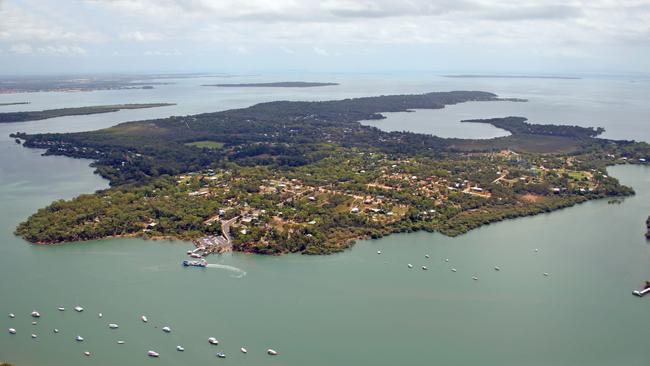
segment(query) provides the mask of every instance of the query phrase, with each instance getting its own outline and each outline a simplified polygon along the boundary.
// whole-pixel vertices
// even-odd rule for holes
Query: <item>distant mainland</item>
[[[540,75],[508,75],[486,74],[482,75],[480,74],[476,75],[468,74],[461,74],[459,75],[443,75],[443,77],[450,78],[498,78],[521,79],[557,79],[574,80],[581,79],[580,77],[568,76],[558,76],[546,75],[548,76]]]

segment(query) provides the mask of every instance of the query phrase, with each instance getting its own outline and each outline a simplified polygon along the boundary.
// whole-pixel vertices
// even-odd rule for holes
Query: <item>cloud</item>
[[[13,53],[18,54],[29,54],[33,52],[33,48],[28,44],[23,43],[19,44],[15,44],[10,47],[10,51]]]
[[[311,48],[314,52],[315,53],[322,56],[329,56],[329,52],[326,50],[322,48],[315,46]]]
[[[124,32],[119,35],[119,39],[128,41],[141,42],[145,42],[160,41],[164,39],[164,36],[161,34],[153,32],[148,32],[134,31],[132,32]]]
[[[180,56],[183,54],[177,49],[172,49],[170,50],[163,50],[165,51],[157,50],[149,50],[144,52],[144,55],[149,56]]]
[[[86,54],[86,50],[81,47],[77,46],[72,46],[60,45],[56,46],[52,45],[51,46],[39,47],[36,49],[39,53],[48,55],[71,56],[77,56]]]

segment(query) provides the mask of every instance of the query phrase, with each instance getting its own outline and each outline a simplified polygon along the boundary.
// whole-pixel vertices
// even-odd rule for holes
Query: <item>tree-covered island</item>
[[[161,107],[175,105],[168,103],[149,103],[147,104],[128,104],[106,105],[56,109],[37,111],[11,112],[5,113],[0,113],[0,123],[5,123],[31,121],[67,116],[86,115],[114,112],[126,109],[139,109]]]
[[[644,163],[650,156],[650,144],[595,138],[603,130],[573,126],[533,125],[518,117],[476,121],[507,129],[512,135],[488,140],[447,139],[408,132],[384,132],[374,127],[362,125],[358,121],[384,118],[380,113],[437,108],[468,101],[504,101],[491,92],[455,92],[372,97],[323,102],[271,102],[240,109],[189,116],[125,123],[100,131],[60,134],[14,134],[27,147],[47,149],[45,153],[92,159],[97,172],[110,181],[112,188],[54,203],[31,216],[17,228],[16,233],[31,242],[44,244],[122,236],[141,236],[147,238],[173,238],[197,240],[222,235],[231,242],[234,250],[267,254],[287,253],[324,254],[343,250],[360,238],[377,238],[392,233],[419,230],[435,231],[454,236],[494,221],[547,212],[592,199],[633,194],[633,190],[607,175],[606,166],[625,162]]]

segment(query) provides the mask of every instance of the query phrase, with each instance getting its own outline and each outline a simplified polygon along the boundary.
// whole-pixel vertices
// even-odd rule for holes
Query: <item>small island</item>
[[[330,86],[341,85],[337,83],[327,82],[270,82],[268,83],[236,83],[214,84],[207,84],[202,86],[229,87],[268,87],[291,88],[319,87],[326,86]]]
[[[8,103],[0,103],[0,107],[3,106],[21,105],[31,104],[29,103],[31,102],[12,102]]]
[[[92,159],[97,173],[110,180],[111,188],[67,200],[59,200],[38,211],[17,227],[16,233],[32,243],[47,244],[128,236],[191,240],[205,252],[237,251],[275,255],[287,253],[326,254],[348,249],[358,238],[379,238],[394,233],[424,230],[455,236],[496,221],[554,211],[590,200],[634,195],[634,191],[606,173],[609,165],[629,163],[644,164],[650,159],[650,144],[597,138],[603,129],[574,126],[529,124],[520,116],[471,121],[490,124],[510,131],[512,135],[488,140],[449,139],[409,132],[386,132],[359,122],[384,118],[383,112],[403,112],[414,109],[439,109],[452,104],[475,101],[510,103],[494,94],[475,90],[404,95],[390,95],[319,102],[278,101],[213,113],[123,123],[107,129],[80,133],[11,134],[25,141],[24,147],[45,149],[45,154]]]
[[[114,112],[126,109],[136,109],[151,108],[175,105],[168,103],[152,103],[148,104],[130,104],[108,105],[92,106],[73,108],[68,108],[34,111],[0,113],[0,123],[7,123],[31,121],[47,119],[66,116],[87,115]]]

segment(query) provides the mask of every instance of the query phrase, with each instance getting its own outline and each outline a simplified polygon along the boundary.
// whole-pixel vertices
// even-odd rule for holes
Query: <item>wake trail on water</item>
[[[207,268],[214,268],[227,270],[238,274],[233,277],[237,278],[241,278],[244,277],[247,273],[247,272],[239,268],[232,266],[228,265],[216,264],[209,264],[208,263]]]

